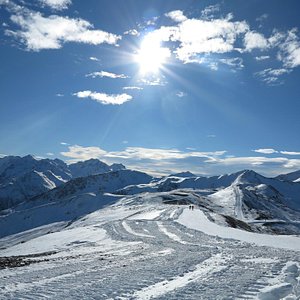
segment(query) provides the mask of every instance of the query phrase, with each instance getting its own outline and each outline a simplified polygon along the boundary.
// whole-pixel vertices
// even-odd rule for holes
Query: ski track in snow
[[[184,274],[182,276],[178,276],[168,281],[166,280],[157,283],[152,286],[147,287],[135,293],[133,296],[136,299],[141,299],[146,300],[160,296],[181,288],[192,282],[197,281],[203,279],[207,280],[210,273],[214,273],[222,270],[226,266],[221,266],[221,263],[226,259],[219,254],[218,254],[206,260],[200,264],[195,266],[195,270]]]
[[[111,214],[108,208],[103,212],[86,216],[84,221],[72,224],[76,230],[77,226],[83,226],[84,230],[79,231],[73,242],[67,231],[73,228],[62,230],[61,240],[59,232],[55,232],[56,244],[60,252],[43,257],[48,260],[27,266],[0,270],[0,299],[110,299],[114,300],[137,299],[185,300],[218,299],[281,299],[300,299],[300,251],[255,245],[232,239],[230,235],[226,238],[216,236],[207,230],[206,225],[212,230],[212,224],[202,222],[199,210],[191,211],[170,205],[163,205],[157,209],[145,206],[130,210],[122,206],[111,207]],[[0,256],[22,254],[22,249],[30,249],[31,244],[38,248],[39,238],[34,238],[16,246],[11,236],[11,248],[0,250]],[[193,228],[192,224],[198,224],[201,228]],[[229,228],[223,228],[224,232],[230,232]],[[114,218],[109,217],[113,212]],[[45,237],[42,242],[46,243]],[[187,219],[190,223],[186,224]]]

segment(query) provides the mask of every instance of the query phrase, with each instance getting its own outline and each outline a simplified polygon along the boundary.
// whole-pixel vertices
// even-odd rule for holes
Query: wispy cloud
[[[61,145],[66,146],[71,145],[65,142],[60,142]]]
[[[218,4],[214,5],[212,5],[208,6],[204,9],[201,11],[201,15],[202,17],[207,19],[210,18],[214,17],[214,14],[220,11],[220,5]]]
[[[143,90],[143,88],[142,87],[134,86],[126,86],[122,88],[124,89],[122,90]]]
[[[91,90],[88,90],[84,91],[80,91],[73,94],[75,96],[79,98],[90,98],[90,99],[105,105],[111,104],[114,105],[120,105],[131,100],[132,100],[132,96],[125,93],[121,94],[110,94],[95,92],[89,91]]]
[[[176,96],[180,98],[186,97],[187,95],[188,94],[182,91],[180,91],[176,93]]]
[[[264,82],[268,84],[269,85],[278,85],[283,83],[282,79],[282,75],[287,74],[288,74],[292,71],[291,70],[286,68],[282,68],[276,69],[269,68],[255,73],[254,75],[256,76]]]
[[[234,68],[235,69],[240,69],[244,68],[243,59],[239,57],[235,57],[237,58],[228,58],[220,59],[219,61],[224,64]]]
[[[96,57],[90,56],[92,57],[89,57],[90,60],[95,61],[99,61],[101,60]]]
[[[53,9],[57,10],[61,10],[69,8],[67,7],[72,4],[72,1],[70,0],[39,0],[42,4],[48,6]]]
[[[130,77],[124,74],[117,74],[109,72],[103,71],[99,71],[101,72],[93,72],[89,74],[86,75],[86,77],[90,77],[94,78],[99,77],[103,78],[104,77],[112,78],[113,79],[121,78],[123,79],[128,78]]]
[[[268,14],[265,13],[260,16],[256,18],[256,21],[261,23],[261,22],[265,21],[268,17]]]
[[[288,155],[292,155],[292,156],[296,155],[300,155],[300,152],[290,151],[280,151],[281,154]]]
[[[139,82],[144,85],[151,86],[165,86],[167,83],[164,78],[158,77],[157,77],[150,76],[146,77],[139,79]]]
[[[269,59],[271,57],[268,55],[265,55],[261,56],[257,56],[254,58],[258,61],[261,61]]]
[[[20,29],[16,30],[6,29],[5,31],[6,35],[12,36],[20,40],[21,43],[25,44],[27,50],[38,51],[45,49],[58,49],[62,47],[64,43],[73,42],[97,45],[104,43],[116,45],[121,36],[110,33],[100,30],[94,29],[92,24],[85,20],[79,18],[75,19],[56,15],[45,17],[42,13],[31,10],[21,6],[16,5],[12,2],[8,1],[4,3],[7,8],[12,14],[10,18],[11,22],[18,26]]]
[[[300,42],[299,38],[297,34],[298,32],[296,28],[295,28],[291,30],[285,35],[285,39],[284,42],[278,47],[280,48],[279,59],[283,62],[284,66],[288,67],[289,68],[294,68],[300,66]]]
[[[270,148],[264,148],[260,149],[252,150],[254,152],[265,154],[271,154],[278,153],[278,151],[274,149]]]
[[[46,155],[49,156],[54,156],[54,153],[50,152],[47,152]]]
[[[281,174],[284,167],[290,171],[300,168],[300,159],[289,159],[285,157],[269,157],[261,156],[237,157],[229,154],[225,151],[217,151],[205,152],[197,151],[193,148],[189,148],[185,151],[174,149],[144,148],[145,147],[127,147],[121,151],[107,151],[97,147],[86,147],[78,145],[68,146],[68,150],[60,153],[71,161],[85,160],[91,158],[97,158],[108,163],[117,162],[123,163],[129,167],[157,174],[170,173],[177,171],[189,170],[197,174],[203,174],[210,175],[226,173],[243,169],[254,169],[265,174]]]
[[[125,35],[139,36],[141,34],[135,29],[130,29],[132,30],[125,31],[124,34]]]

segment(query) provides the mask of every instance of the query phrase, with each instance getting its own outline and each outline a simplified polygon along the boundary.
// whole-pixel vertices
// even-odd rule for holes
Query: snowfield
[[[144,193],[144,198],[140,196],[135,199],[131,196],[126,196],[112,204],[69,222],[65,221],[49,224],[0,239],[0,299],[226,299],[300,299],[300,238],[295,236],[281,236],[262,234],[221,226],[211,222],[207,212],[199,209],[189,210],[188,205],[163,204],[153,196]],[[10,267],[4,268],[5,261]]]

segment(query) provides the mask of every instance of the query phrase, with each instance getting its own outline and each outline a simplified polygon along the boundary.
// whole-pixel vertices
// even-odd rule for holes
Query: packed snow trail
[[[156,209],[151,205],[129,207],[119,205],[93,214],[75,222],[60,233],[63,239],[59,240],[60,232],[52,233],[23,243],[1,251],[0,256],[21,254],[22,249],[30,249],[31,244],[39,245],[39,238],[45,244],[48,237],[50,242],[55,235],[56,241],[57,253],[46,256],[37,263],[22,267],[0,270],[0,299],[120,299],[162,299],[166,300],[181,299],[276,299],[276,294],[295,299],[300,296],[299,283],[299,274],[300,252],[252,245],[236,240],[212,236],[179,223],[176,218],[182,219],[187,214],[194,223],[199,219],[199,210],[191,211],[172,205],[162,205]],[[74,241],[70,239],[64,244],[68,232],[75,230]]]

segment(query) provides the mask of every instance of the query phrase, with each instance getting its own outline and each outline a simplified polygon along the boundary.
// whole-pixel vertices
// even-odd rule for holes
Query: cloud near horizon
[[[183,151],[176,149],[165,149],[137,147],[127,147],[121,151],[107,151],[97,147],[86,147],[78,145],[72,145],[68,147],[68,151],[64,151],[59,154],[69,159],[69,162],[74,162],[82,160],[86,160],[92,158],[97,158],[108,163],[119,162],[128,166],[128,167],[146,171],[152,174],[166,174],[188,170],[196,174],[211,175],[234,172],[243,169],[254,169],[266,175],[270,174],[275,175],[282,173],[282,168],[287,169],[287,172],[296,170],[300,168],[300,159],[289,159],[285,157],[265,157],[261,156],[255,157],[238,157],[227,155],[227,151],[220,151],[204,152],[192,150],[190,151]]]
[[[265,148],[261,149],[251,150],[254,152],[265,154],[271,154],[278,153],[278,151],[274,149],[270,148]]]

